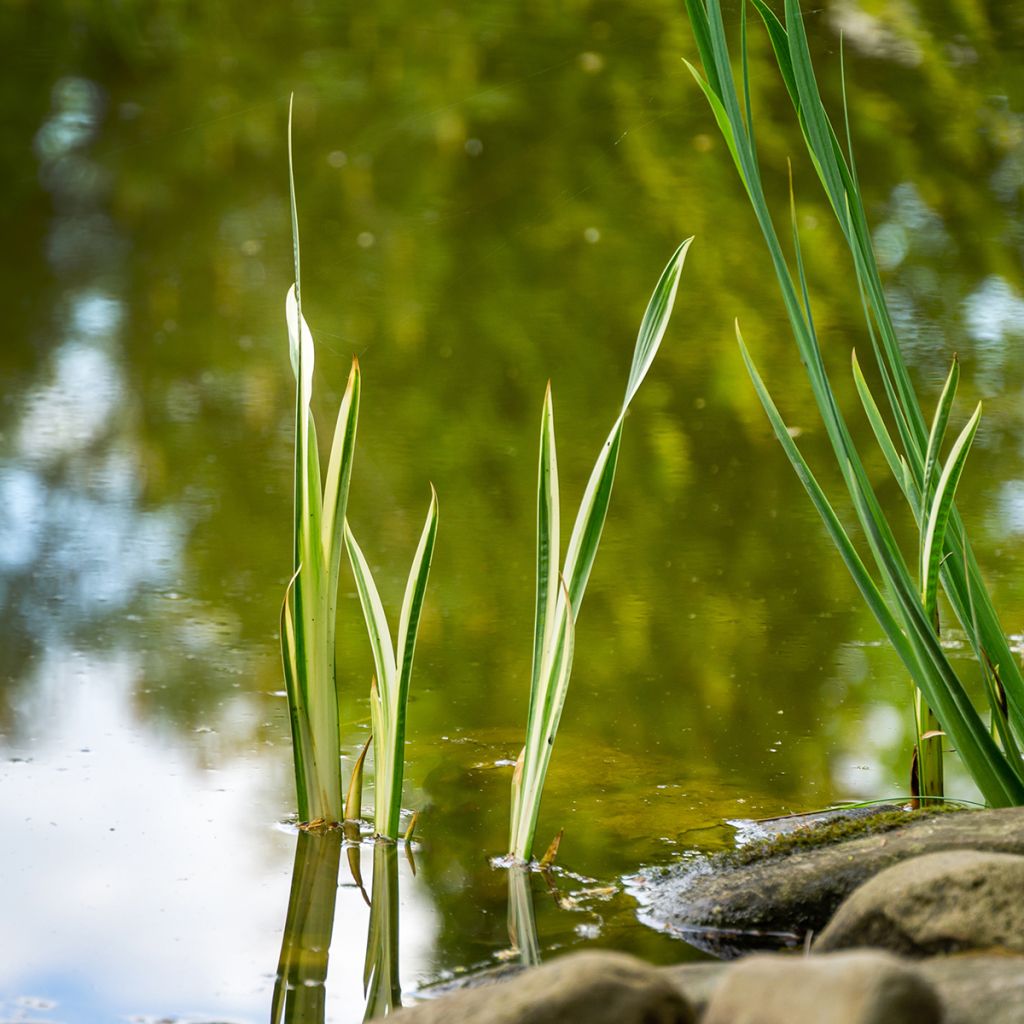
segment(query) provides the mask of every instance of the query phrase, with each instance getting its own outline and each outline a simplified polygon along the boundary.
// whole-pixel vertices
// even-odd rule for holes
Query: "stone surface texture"
[[[871,951],[861,951],[809,957],[794,955],[754,955],[727,968],[715,988],[702,1024],[940,1024],[944,1018],[941,1004],[932,984],[912,966],[889,954]]]
[[[730,965],[721,961],[709,961],[683,964],[660,968],[661,972],[681,991],[699,1020],[706,1009],[714,992]]]
[[[943,1024],[1020,1024],[1024,1019],[1024,957],[986,954],[964,954],[932,958],[919,963],[918,971],[934,985],[944,1006]]]
[[[1024,856],[968,850],[954,850],[923,855],[889,867],[864,883],[846,899],[814,944],[816,952],[863,947],[886,949],[907,956],[926,956],[957,951],[1000,948],[1024,954]]]
[[[567,956],[522,974],[498,985],[460,991],[400,1012],[396,1018],[404,1024],[571,1024],[691,1024],[696,1017],[679,989],[659,970],[634,957],[611,952],[586,952]]]

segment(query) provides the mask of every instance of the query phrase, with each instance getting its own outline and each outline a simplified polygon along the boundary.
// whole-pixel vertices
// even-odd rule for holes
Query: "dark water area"
[[[0,82],[4,340],[0,348],[0,918],[0,1020],[259,1021],[270,1014],[285,923],[331,939],[329,963],[307,956],[309,1001],[292,1019],[362,1020],[366,947],[377,948],[369,992],[382,1002],[468,971],[590,946],[626,949],[664,963],[700,954],[640,924],[622,877],[732,842],[727,822],[906,793],[912,740],[911,683],[885,645],[772,436],[732,338],[734,317],[823,483],[838,484],[753,218],[715,124],[681,58],[697,59],[681,3],[281,5],[13,1],[0,10],[7,73]],[[827,0],[806,16],[826,102],[838,113],[841,34],[860,175],[886,287],[908,359],[929,413],[955,352],[962,362],[960,411],[983,400],[984,415],[958,499],[1005,627],[1024,636],[1024,209],[1024,2]],[[360,846],[304,856],[290,825],[295,790],[276,628],[291,563],[293,381],[288,361],[283,299],[292,278],[285,131],[291,91],[303,250],[303,309],[317,339],[317,418],[328,431],[354,354],[363,368],[363,404],[349,514],[393,615],[434,482],[441,522],[410,699],[405,806],[420,813],[412,855]],[[664,348],[628,416],[612,508],[576,635],[575,668],[541,813],[540,835],[565,831],[554,879],[512,879],[491,861],[507,851],[508,785],[525,724],[531,654],[537,432],[546,381],[553,387],[566,520],[619,406],[643,306],[675,245],[695,234]],[[869,447],[848,367],[851,349],[868,352],[852,272],[761,33],[752,27],[751,75],[765,178],[783,218],[789,157],[817,324],[845,411]],[[344,574],[339,625],[346,773],[367,732],[371,660],[350,575]],[[334,915],[301,924],[288,917],[294,867],[310,884]],[[899,515],[902,497],[886,483],[880,496]],[[976,795],[952,766],[950,790]]]

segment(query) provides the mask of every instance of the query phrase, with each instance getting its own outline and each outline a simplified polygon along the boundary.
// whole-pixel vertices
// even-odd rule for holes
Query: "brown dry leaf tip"
[[[541,869],[545,869],[550,868],[553,864],[557,855],[560,844],[564,834],[564,829],[561,829],[554,838],[540,862]]]
[[[923,734],[921,737],[922,740],[925,740],[937,737],[945,737],[946,733],[942,730],[932,730]]]
[[[521,781],[524,768],[525,751],[525,745],[520,752],[516,761],[513,774],[513,785],[518,785]]]
[[[412,816],[404,836],[404,840],[407,844],[411,840],[416,826],[418,822],[419,812],[415,811]]]

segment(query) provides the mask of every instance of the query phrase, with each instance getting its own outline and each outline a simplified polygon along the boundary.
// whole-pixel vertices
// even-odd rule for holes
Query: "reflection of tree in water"
[[[208,726],[243,686],[254,711],[238,729],[280,742],[286,738],[274,637],[288,548],[290,383],[280,321],[289,257],[283,150],[284,99],[297,88],[297,154],[307,219],[322,228],[307,241],[312,318],[323,325],[322,383],[340,388],[348,355],[358,351],[368,380],[353,500],[360,517],[388,507],[381,547],[414,545],[424,463],[452,517],[451,541],[437,551],[442,602],[421,637],[422,686],[411,712],[417,783],[425,745],[459,727],[505,729],[496,757],[516,754],[530,622],[536,397],[551,374],[563,410],[566,490],[603,425],[609,366],[628,351],[651,275],[682,233],[697,232],[700,249],[683,284],[697,314],[666,342],[660,371],[632,423],[604,549],[584,621],[566,727],[598,749],[666,750],[685,786],[713,771],[788,799],[829,774],[829,745],[860,713],[872,679],[846,673],[842,639],[864,632],[852,587],[776,451],[727,333],[738,312],[774,386],[799,410],[804,376],[778,323],[774,282],[742,242],[753,228],[740,191],[708,186],[733,175],[678,58],[693,51],[678,4],[667,0],[495,14],[486,6],[357,7],[305,15],[233,1],[185,11],[130,0],[117,8],[91,1],[5,10],[0,32],[47,41],[45,52],[9,45],[17,72],[0,85],[0,104],[15,129],[0,142],[24,264],[11,267],[12,345],[0,347],[0,369],[17,383],[0,408],[0,599],[7,617],[0,669],[14,678],[51,628],[86,645],[145,649],[136,706],[180,729]],[[922,60],[915,67],[867,49],[847,53],[861,173],[877,224],[915,212],[902,199],[906,182],[961,251],[962,278],[950,289],[944,250],[917,238],[893,272],[894,286],[939,280],[947,305],[914,308],[922,338],[964,296],[977,294],[986,344],[1007,353],[1019,297],[1020,85],[1018,4],[867,4]],[[797,164],[809,268],[830,355],[847,364],[857,299],[821,225],[832,223],[807,167]],[[477,883],[473,859],[505,832],[506,779],[471,828],[457,810],[473,798],[462,748],[442,747],[451,783],[433,793],[462,870]],[[785,159],[801,146],[771,127],[790,118],[761,36],[753,32],[753,101],[765,114],[765,173],[784,197]],[[491,918],[450,922],[500,941],[504,886],[480,882]],[[597,819],[574,830],[574,863],[603,855],[606,831]],[[815,53],[833,55],[837,42],[829,16],[809,17]],[[346,607],[338,634],[350,651],[363,652],[362,626]],[[970,38],[978,60],[960,64],[948,41]],[[46,220],[45,268],[33,262],[31,243]],[[812,738],[783,762],[777,737]],[[443,903],[458,883],[427,867]],[[367,674],[356,653],[346,667],[363,693]],[[993,477],[973,480],[981,503],[997,485]],[[34,137],[37,164],[25,175],[25,151]],[[822,77],[838,110],[838,75]],[[55,433],[45,409],[66,409]],[[430,438],[414,451],[393,437]],[[27,423],[36,455],[19,449]]]
[[[0,451],[0,607],[9,641],[0,646],[0,671],[13,680],[22,679],[28,659],[40,651],[73,647],[134,610],[140,590],[166,584],[179,570],[183,530],[172,512],[145,511],[141,505],[141,466],[134,446],[132,408],[122,363],[121,330],[124,309],[117,293],[125,249],[104,206],[110,182],[91,152],[105,109],[100,87],[85,78],[60,78],[52,91],[52,109],[34,138],[40,181],[51,197],[53,210],[46,242],[47,263],[58,284],[58,300],[33,332],[48,352],[37,379],[6,403]],[[12,688],[4,687],[4,700],[11,700]],[[11,708],[7,704],[0,714],[7,719]]]

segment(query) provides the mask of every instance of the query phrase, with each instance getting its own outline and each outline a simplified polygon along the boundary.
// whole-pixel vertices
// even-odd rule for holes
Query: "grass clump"
[[[354,360],[339,412],[324,482],[311,407],[315,351],[312,334],[302,314],[300,247],[291,140],[291,113],[289,109],[289,177],[295,280],[285,299],[291,362],[296,381],[294,471],[293,574],[286,591],[281,620],[281,642],[292,735],[299,819],[312,831],[360,817],[362,770],[369,739],[354,767],[347,798],[343,803],[335,634],[342,549],[348,554],[368,632],[376,671],[370,694],[375,776],[375,827],[379,836],[397,840],[403,784],[407,705],[416,640],[436,536],[438,508],[433,486],[426,522],[416,550],[400,614],[397,644],[393,643],[378,589],[346,517],[355,446],[361,385],[359,362]]]
[[[281,616],[281,645],[292,735],[299,819],[304,822],[317,821],[336,823],[343,819],[341,761],[335,635],[338,584],[359,408],[360,374],[358,362],[354,360],[337,418],[326,476],[322,482],[316,430],[311,408],[315,351],[312,334],[302,314],[300,248],[292,158],[290,109],[289,114],[289,175],[295,279],[285,301],[291,363],[296,382],[295,413],[293,546],[293,573],[287,588]]]
[[[563,567],[559,570],[559,491],[551,388],[549,382],[542,409],[539,455],[537,522],[537,566],[533,662],[525,744],[519,756],[512,780],[510,835],[510,856],[517,862],[531,859],[543,788],[571,675],[575,625],[600,541],[609,506],[626,413],[656,355],[671,314],[685,257],[692,239],[681,243],[665,268],[649,302],[638,335],[623,404],[593,468],[570,537]]]
[[[959,373],[955,364],[929,426],[903,360],[875,257],[854,161],[845,109],[845,152],[820,97],[798,0],[785,0],[785,19],[781,21],[763,0],[751,0],[766,28],[784,84],[794,107],[804,140],[849,250],[864,315],[866,333],[882,384],[889,415],[882,414],[854,357],[853,372],[863,407],[889,468],[908,502],[920,539],[909,565],[896,540],[896,531],[881,506],[832,388],[811,310],[791,190],[792,262],[785,254],[766,200],[759,167],[750,97],[745,1],[742,7],[740,64],[743,88],[737,91],[719,0],[685,0],[705,72],[689,67],[708,101],[746,191],[769,252],[797,348],[809,376],[814,398],[876,570],[872,572],[791,436],[736,327],[742,357],[771,426],[867,604],[909,673],[914,685],[917,739],[911,786],[923,799],[942,796],[941,743],[948,738],[987,803],[996,807],[1024,804],[1024,777],[1020,747],[1024,734],[1024,675],[998,619],[953,500],[981,412],[977,408],[942,460],[941,454]],[[937,594],[940,581],[985,679],[986,705],[980,710],[973,703],[940,643]]]

